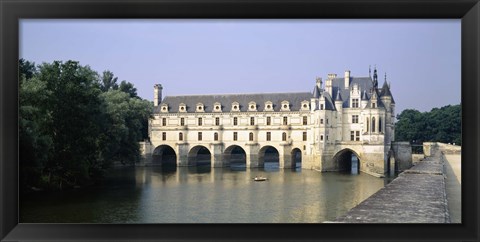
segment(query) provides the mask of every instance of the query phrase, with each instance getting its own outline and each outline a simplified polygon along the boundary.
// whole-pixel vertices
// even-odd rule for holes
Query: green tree
[[[127,93],[133,98],[134,97],[138,97],[137,94],[137,90],[132,83],[128,82],[124,80],[124,81],[121,82],[119,88],[120,91]]]
[[[106,116],[103,128],[104,131],[100,137],[103,150],[101,158],[106,161],[118,161],[124,164],[133,164],[139,160],[139,147],[138,142],[142,140],[142,136],[143,120],[148,119],[152,110],[152,106],[150,102],[136,98],[131,98],[129,94],[118,90],[112,90],[100,95],[103,102],[103,111]]]
[[[114,90],[118,89],[118,85],[117,82],[118,78],[116,77],[114,77],[114,75],[111,71],[107,70],[105,72],[104,70],[101,80],[100,87],[103,92],[106,92],[110,90]]]
[[[62,62],[56,61],[51,64],[45,63],[39,67],[38,79],[46,83],[46,87],[50,94],[45,107],[48,111],[50,119],[48,123],[48,131],[53,143],[53,151],[45,167],[44,174],[48,184],[52,184],[61,188],[66,185],[70,186],[89,182],[91,176],[99,166],[96,159],[98,150],[97,143],[97,135],[101,131],[98,123],[102,121],[99,114],[100,100],[98,97],[101,92],[98,85],[98,74],[89,68],[88,66],[84,67],[73,61]]]
[[[116,79],[111,71],[105,71],[101,77],[88,66],[82,66],[76,61],[45,63],[36,67],[33,63],[20,59],[19,64],[20,87],[19,92],[19,120],[20,176],[22,189],[34,186],[38,187],[58,189],[91,183],[102,178],[111,166],[112,161],[119,161],[125,164],[133,164],[139,160],[139,141],[145,138],[144,134],[148,127],[147,122],[153,109],[152,103],[142,99],[137,96],[135,87],[130,82],[122,81],[121,88],[116,85]]]
[[[434,141],[446,143],[455,143],[461,145],[461,105],[449,105],[439,108],[434,108],[429,112],[424,112],[422,113],[413,109],[407,109],[398,115],[397,116],[397,122],[395,128],[395,139],[399,141],[408,141],[410,142],[414,141],[418,143],[429,141]]]
[[[33,64],[27,61],[19,60],[19,78],[20,82],[19,91],[19,162],[20,171],[19,174],[21,189],[28,187],[40,185],[42,173],[52,151],[53,142],[47,131],[50,118],[50,114],[47,108],[47,103],[50,92],[47,88],[46,83],[35,77],[36,70]],[[27,65],[29,68],[22,67],[22,65]]]

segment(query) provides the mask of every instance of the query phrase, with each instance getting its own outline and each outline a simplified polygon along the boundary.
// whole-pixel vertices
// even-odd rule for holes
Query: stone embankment
[[[333,222],[338,223],[450,223],[449,206],[447,199],[445,168],[445,161],[449,162],[445,158],[444,153],[450,154],[455,153],[459,155],[457,150],[450,147],[446,150],[438,144],[435,149],[428,150],[428,156],[424,160],[420,161],[414,166],[400,174],[397,178],[373,195],[352,209],[344,215],[339,217]]]

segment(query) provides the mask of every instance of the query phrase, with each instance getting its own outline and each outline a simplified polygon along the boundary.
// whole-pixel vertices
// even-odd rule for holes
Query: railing
[[[411,144],[412,152],[412,154],[424,154],[423,145],[424,144]]]

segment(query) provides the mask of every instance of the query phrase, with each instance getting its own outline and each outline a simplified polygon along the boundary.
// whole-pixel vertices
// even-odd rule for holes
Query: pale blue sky
[[[368,76],[369,65],[376,65],[379,73],[379,85],[383,84],[385,71],[395,99],[397,114],[408,107],[427,112],[434,107],[460,103],[461,65],[460,20],[21,20],[20,25],[20,57],[39,64],[56,60],[77,60],[83,65],[88,65],[101,74],[105,70],[111,70],[120,80],[126,80],[134,84],[142,98],[153,100],[153,85],[159,83],[163,85],[163,95],[242,93],[292,92],[312,91],[317,76],[326,79],[327,74],[335,73],[342,77],[346,69],[351,70],[351,76]]]

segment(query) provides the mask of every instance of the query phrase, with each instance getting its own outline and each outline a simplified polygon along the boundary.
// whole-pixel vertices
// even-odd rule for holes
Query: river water
[[[105,182],[98,186],[59,192],[39,192],[25,195],[20,198],[20,223],[27,223],[317,223],[332,220],[341,215],[386,185],[392,179],[386,178],[377,178],[363,173],[357,174],[334,172],[324,173],[312,170],[292,169],[281,169],[270,167],[266,164],[265,168],[247,169],[241,167],[225,168],[195,167],[180,167],[167,170],[157,167],[141,167],[119,168],[111,172]],[[265,176],[269,180],[262,182],[252,181],[255,176]]]

